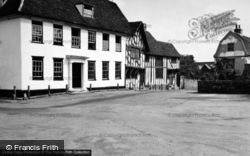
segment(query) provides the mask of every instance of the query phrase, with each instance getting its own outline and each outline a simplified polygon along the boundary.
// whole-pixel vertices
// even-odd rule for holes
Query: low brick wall
[[[198,92],[201,93],[218,93],[235,94],[250,94],[250,81],[228,81],[224,80],[222,81],[198,81]]]

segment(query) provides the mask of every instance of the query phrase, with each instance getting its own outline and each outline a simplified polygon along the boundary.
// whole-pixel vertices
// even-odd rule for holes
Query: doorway
[[[82,63],[73,63],[72,66],[72,87],[75,88],[82,88]]]

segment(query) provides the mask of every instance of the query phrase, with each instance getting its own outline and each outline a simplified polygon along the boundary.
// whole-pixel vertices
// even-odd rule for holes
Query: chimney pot
[[[235,33],[242,34],[242,30],[240,25],[236,24],[236,27],[234,31]]]

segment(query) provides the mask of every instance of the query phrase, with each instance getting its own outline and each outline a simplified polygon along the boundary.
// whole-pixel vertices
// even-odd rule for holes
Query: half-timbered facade
[[[150,50],[145,53],[145,67],[146,71],[145,82],[146,86],[151,87],[166,87],[175,88],[177,83],[177,75],[179,71],[180,67],[180,55],[172,44],[164,42],[158,41],[152,36],[152,34],[146,31],[146,36],[149,49]]]
[[[141,22],[131,22],[130,24],[132,35],[128,38],[126,48],[126,87],[132,89],[138,89],[144,87],[145,83],[145,51],[148,50],[147,46],[145,43],[145,37],[144,24]]]

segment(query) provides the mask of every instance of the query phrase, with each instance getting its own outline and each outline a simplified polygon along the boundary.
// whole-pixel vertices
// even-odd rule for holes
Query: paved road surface
[[[65,140],[65,148],[70,149],[92,149],[94,156],[185,156],[250,156],[250,96],[246,95],[226,95],[204,94],[197,94],[191,91],[172,91],[152,92],[146,91],[142,92],[130,91],[124,91],[118,92],[104,92],[88,94],[68,95],[58,96],[47,98],[34,99],[29,101],[23,101],[13,102],[4,100],[0,101],[0,139],[23,139],[27,140],[34,139],[61,139]]]

